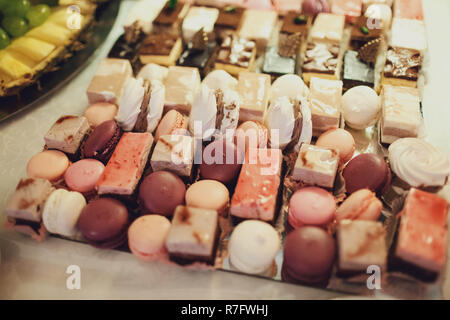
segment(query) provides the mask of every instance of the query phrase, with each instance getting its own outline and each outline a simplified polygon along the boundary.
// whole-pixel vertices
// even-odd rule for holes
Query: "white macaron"
[[[49,232],[52,233],[68,237],[74,237],[77,233],[77,221],[83,209],[86,205],[86,201],[84,197],[81,193],[68,191],[64,189],[58,189],[51,193],[45,204],[43,212],[43,221],[44,225]]]
[[[248,220],[241,223],[236,227],[231,235],[228,247],[230,263],[233,267],[242,272],[250,274],[265,274],[272,267],[274,259],[280,249],[281,243],[280,237],[276,230],[269,224],[265,222],[254,220]]]
[[[376,92],[371,88],[367,86],[357,86],[348,90],[342,97],[342,111],[345,122],[347,125],[354,129],[361,130],[373,125],[377,122],[381,111],[380,99]]]

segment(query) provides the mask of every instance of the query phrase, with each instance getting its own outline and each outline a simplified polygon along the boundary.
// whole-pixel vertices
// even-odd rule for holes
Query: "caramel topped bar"
[[[340,47],[338,44],[315,42],[311,42],[307,44],[307,48],[304,56],[302,70],[303,80],[308,84],[312,76],[314,76],[329,79],[337,79],[339,73],[341,62],[339,61]]]
[[[422,58],[420,52],[415,50],[406,49],[389,47],[387,53],[386,63],[384,69],[384,77],[392,78],[396,78],[413,81],[417,81],[419,72],[421,66]]]

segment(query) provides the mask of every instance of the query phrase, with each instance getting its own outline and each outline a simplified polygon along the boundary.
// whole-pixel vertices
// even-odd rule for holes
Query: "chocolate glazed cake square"
[[[399,85],[414,86],[418,78],[422,62],[422,57],[419,51],[410,49],[396,48],[389,46],[386,56],[386,60],[384,68],[382,83],[387,84]]]

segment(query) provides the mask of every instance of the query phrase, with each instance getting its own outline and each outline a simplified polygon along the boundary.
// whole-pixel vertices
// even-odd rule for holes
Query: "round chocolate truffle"
[[[330,276],[335,257],[336,246],[333,238],[327,232],[320,228],[312,227],[304,227],[295,230],[288,234],[285,241],[284,252],[284,257],[282,269],[282,277],[284,281],[295,283],[302,283],[325,287]]]
[[[367,188],[379,194],[383,193],[390,184],[391,176],[390,170],[383,157],[373,154],[367,153],[369,154],[362,154],[355,157],[351,160],[347,164],[343,171],[343,175],[346,187],[346,191],[350,194],[361,189]]]
[[[186,187],[182,180],[176,175],[170,172],[164,171],[158,171],[152,173],[146,177],[144,179],[140,186],[139,193],[139,199],[143,208],[146,213],[157,214],[168,216],[172,216],[177,206],[183,204],[186,191]]]
[[[82,148],[82,153],[83,157],[88,158],[94,158],[105,163],[109,160],[120,138],[122,132],[120,128],[114,120],[109,120],[102,123],[95,128],[86,140]]]
[[[115,248],[123,244],[127,239],[127,230],[129,222],[129,216],[127,208],[119,201],[111,198],[101,198],[90,202],[89,202],[80,215],[78,222],[78,227],[89,244],[102,249],[110,249]]]
[[[200,175],[205,179],[216,180],[225,184],[229,183],[235,179],[239,173],[243,159],[242,153],[238,151],[238,148],[231,141],[225,140],[217,140],[209,144],[203,151],[202,162],[200,166]]]

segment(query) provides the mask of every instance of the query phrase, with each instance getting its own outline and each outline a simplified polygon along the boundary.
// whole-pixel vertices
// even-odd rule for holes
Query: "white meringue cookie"
[[[204,79],[202,83],[212,90],[216,90],[221,89],[219,90],[225,91],[229,90],[236,91],[237,89],[238,80],[231,76],[230,74],[223,70],[214,70],[207,75]]]
[[[161,82],[157,80],[153,80],[151,83],[151,94],[149,104],[147,119],[147,132],[152,133],[156,128],[162,116],[164,106],[165,92],[165,86]]]
[[[115,119],[121,128],[125,131],[131,131],[134,127],[141,109],[142,104],[145,92],[145,89],[143,85],[143,79],[128,78],[125,83],[122,95],[119,104],[118,112]]]
[[[450,174],[450,162],[445,153],[438,148],[423,140],[415,138],[403,138],[397,140],[389,146],[389,160],[392,171],[401,179],[413,187],[443,186],[446,182]]]
[[[137,78],[142,78],[145,80],[152,81],[157,80],[163,83],[167,77],[168,72],[168,68],[152,63],[146,65],[142,68],[138,74]]]
[[[276,79],[273,83],[271,89],[270,102],[282,96],[287,96],[288,98],[300,100],[302,98],[308,97],[309,93],[309,88],[305,84],[300,76],[293,74],[286,74]]]
[[[201,132],[203,140],[209,140],[214,133],[216,123],[217,111],[217,106],[215,92],[203,84],[200,90],[195,97],[192,106],[189,121],[189,130],[197,139],[200,132],[196,132],[199,122],[201,123]]]
[[[284,96],[281,96],[271,102],[265,120],[265,124],[269,130],[269,137],[270,143],[272,148],[283,148],[291,141],[294,130],[295,123],[294,106],[288,97]]]

